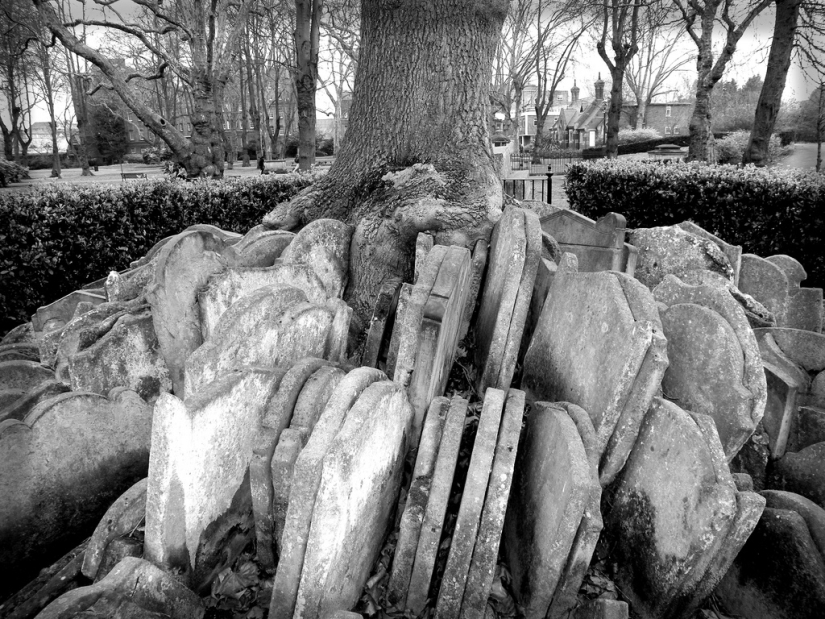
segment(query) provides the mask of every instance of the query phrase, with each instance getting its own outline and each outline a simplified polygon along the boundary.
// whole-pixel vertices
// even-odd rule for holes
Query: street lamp
[[[606,128],[607,106],[607,102],[603,100],[602,104],[603,112],[603,145],[607,146],[606,145]]]

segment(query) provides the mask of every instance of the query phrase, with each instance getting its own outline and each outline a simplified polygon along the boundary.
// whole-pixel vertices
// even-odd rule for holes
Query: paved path
[[[815,143],[796,143],[792,153],[778,161],[775,167],[785,167],[800,168],[815,169],[817,154],[817,147]],[[825,146],[823,146],[823,157],[825,157]]]

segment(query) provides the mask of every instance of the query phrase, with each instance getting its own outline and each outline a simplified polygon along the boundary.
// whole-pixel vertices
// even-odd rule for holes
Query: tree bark
[[[249,119],[248,110],[246,104],[246,98],[244,80],[244,73],[243,58],[239,56],[239,91],[240,93],[242,125],[241,132],[242,154],[242,167],[250,167],[248,136],[247,133]]]
[[[251,64],[252,60],[247,41],[247,45],[244,46],[244,53],[246,61],[246,74],[249,103],[249,111],[255,132],[254,142],[256,154],[256,160],[259,160],[263,155],[263,150],[260,113],[256,101],[257,99]]]
[[[502,211],[502,189],[491,150],[487,124],[489,100],[490,69],[497,40],[507,9],[507,0],[423,0],[404,2],[393,0],[366,0],[362,1],[361,47],[347,137],[328,175],[290,201],[279,205],[263,219],[267,227],[292,229],[324,216],[355,225],[350,257],[350,279],[345,296],[361,325],[368,321],[377,292],[386,277],[399,277],[410,282],[415,239],[422,230],[434,235],[437,243],[472,247],[478,238],[487,238]]]
[[[315,160],[315,137],[316,115],[315,96],[317,84],[320,18],[323,7],[323,0],[295,0],[296,12],[296,27],[294,41],[296,62],[295,87],[298,109],[299,146],[298,150],[299,170],[309,171]]]
[[[757,105],[753,127],[748,145],[743,155],[743,163],[751,163],[762,167],[768,163],[769,147],[771,137],[781,105],[781,99],[791,61],[791,58],[802,0],[776,0],[776,11],[774,32],[763,85]]]

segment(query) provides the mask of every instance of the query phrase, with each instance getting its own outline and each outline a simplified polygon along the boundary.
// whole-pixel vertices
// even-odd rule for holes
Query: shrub
[[[141,164],[145,163],[145,159],[143,154],[128,153],[123,156],[123,162],[131,164]]]
[[[674,136],[670,136],[662,137],[647,141],[624,144],[618,144],[618,155],[643,153],[654,149],[658,146],[664,144],[673,144],[679,146],[687,146],[689,143],[689,135],[682,135]]]
[[[0,159],[0,187],[6,187],[8,183],[18,182],[29,178],[28,169],[23,167],[16,163],[8,160]]]
[[[141,150],[142,162],[148,165],[150,164],[155,165],[171,159],[172,153],[164,146],[160,147],[149,147]]]
[[[749,142],[750,136],[750,131],[737,131],[727,135],[723,138],[716,141],[717,157],[718,164],[738,164],[742,163],[743,154]],[[793,149],[789,144],[783,144],[780,135],[774,135],[770,138],[768,153],[768,163],[773,162],[786,155]]]
[[[662,137],[659,132],[652,128],[631,129],[620,129],[618,133],[618,144],[632,144],[641,142],[645,142],[658,139]]]
[[[572,208],[591,218],[597,218],[611,211],[624,214],[629,227],[648,227],[672,225],[689,219],[730,243],[742,245],[745,252],[761,255],[788,254],[802,261],[809,275],[806,285],[820,287],[825,285],[825,176],[804,170],[710,165],[698,163],[663,164],[647,161],[621,160],[601,160],[572,164],[567,178],[567,193]]]
[[[33,191],[0,194],[0,333],[28,319],[37,307],[53,301],[87,283],[106,276],[110,270],[123,270],[133,260],[142,256],[158,241],[196,223],[208,223],[223,229],[242,233],[259,223],[264,214],[312,183],[314,176],[291,174],[227,179],[222,181],[200,180],[192,182],[161,180],[139,181],[116,186],[100,185],[52,185]]]

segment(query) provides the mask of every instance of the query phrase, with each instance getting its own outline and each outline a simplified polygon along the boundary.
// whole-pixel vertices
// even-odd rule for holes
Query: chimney
[[[601,78],[599,72],[597,81],[595,83],[595,100],[604,100],[604,86],[605,82]]]
[[[571,105],[577,102],[579,98],[580,89],[577,86],[575,80],[574,81],[574,85],[571,89],[570,94],[571,92]]]

